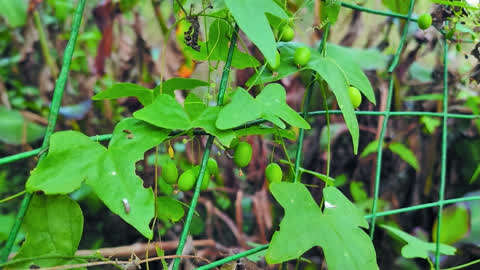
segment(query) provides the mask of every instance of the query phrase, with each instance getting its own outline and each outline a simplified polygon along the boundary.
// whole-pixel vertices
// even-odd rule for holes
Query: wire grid
[[[389,89],[386,110],[382,112],[374,111],[356,111],[355,114],[361,116],[384,116],[377,151],[377,157],[374,198],[373,199],[372,212],[364,217],[371,221],[370,230],[370,237],[373,238],[376,218],[386,216],[429,208],[438,207],[436,238],[435,268],[439,270],[439,253],[442,211],[444,205],[462,202],[480,200],[480,196],[465,197],[445,200],[444,196],[446,180],[447,132],[447,122],[449,118],[456,119],[478,119],[479,115],[448,113],[448,46],[447,39],[442,29],[436,29],[444,35],[443,40],[443,111],[439,113],[435,112],[409,111],[391,112],[391,105],[393,90],[394,71],[396,67],[406,39],[408,22],[418,20],[412,16],[415,0],[410,0],[409,10],[407,15],[371,9],[348,3],[340,2],[343,7],[383,16],[387,16],[406,20],[399,46],[388,69],[389,77]],[[440,179],[440,187],[437,201],[408,207],[385,211],[377,212],[377,205],[379,196],[380,176],[382,161],[382,147],[389,118],[394,116],[407,117],[429,116],[442,118],[441,174]],[[75,13],[71,34],[64,54],[62,68],[56,83],[45,136],[41,147],[33,150],[0,158],[0,165],[6,164],[33,156],[39,155],[41,160],[45,155],[48,148],[49,140],[54,130],[65,86],[85,4],[85,0],[79,0]],[[0,258],[0,262],[6,262],[28,207],[32,194],[27,192],[22,202],[14,224]],[[227,60],[223,72],[216,105],[221,105],[229,74],[232,54],[238,32],[238,24],[233,32]],[[198,199],[201,181],[197,181],[195,190],[176,254],[181,256],[191,222],[191,215],[194,211]],[[201,270],[211,269],[221,265],[262,251],[268,248],[268,243],[197,268]],[[339,110],[326,111],[322,110],[308,112],[308,106],[311,90],[309,87],[302,114],[304,118],[311,116],[335,114],[342,114]],[[214,137],[209,136],[202,160],[200,174],[198,178],[202,179]],[[295,166],[295,171],[300,167],[303,144],[304,130],[300,128]],[[91,137],[92,140],[100,141],[109,140],[112,134],[105,134]],[[178,269],[181,260],[175,259],[173,269]],[[263,121],[253,121],[251,125],[257,124]],[[297,173],[294,181],[298,181]]]

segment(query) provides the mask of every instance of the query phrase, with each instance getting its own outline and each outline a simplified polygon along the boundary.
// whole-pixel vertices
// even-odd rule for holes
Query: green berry
[[[280,65],[281,59],[280,60],[280,55],[278,51],[276,51],[275,54],[275,61],[276,62],[272,63],[269,61],[267,61],[267,65],[269,69],[273,71],[277,69]]]
[[[213,175],[217,175],[218,173],[218,165],[216,160],[212,158],[209,158],[208,161],[207,165],[208,169],[209,172]]]
[[[362,101],[362,96],[360,92],[357,88],[351,86],[348,90],[349,96],[353,106],[355,109],[359,107]]]
[[[209,185],[210,181],[210,173],[207,169],[204,174],[200,189],[203,191],[207,189]]]
[[[281,35],[281,40],[287,42],[293,40],[295,33],[291,26],[286,25],[281,28],[281,32],[280,37]]]
[[[432,22],[432,18],[430,14],[428,13],[423,13],[418,19],[417,23],[420,29],[424,30],[429,28],[431,26]]]
[[[250,163],[252,156],[252,148],[250,144],[246,142],[239,142],[235,150],[234,157],[234,161],[237,166],[241,168],[245,167]]]
[[[183,191],[187,191],[192,189],[195,183],[196,178],[195,175],[194,171],[191,169],[190,169],[181,174],[181,175],[178,181],[178,188]]]
[[[265,175],[269,183],[276,182],[280,182],[282,181],[283,173],[280,166],[276,163],[271,163],[266,167],[265,171]]]
[[[309,61],[311,57],[311,52],[309,48],[307,47],[300,47],[296,49],[294,55],[294,61],[296,65],[302,66],[306,65]]]
[[[169,184],[173,184],[177,183],[178,173],[178,171],[175,162],[169,160],[167,163],[162,166],[162,176],[166,183],[167,182]]]

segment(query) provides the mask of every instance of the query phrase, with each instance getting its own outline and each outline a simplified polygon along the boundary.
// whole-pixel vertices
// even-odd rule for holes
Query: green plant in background
[[[293,173],[282,183],[282,170],[278,164],[272,163],[266,168],[266,177],[271,182],[269,189],[286,213],[269,243],[199,268],[208,269],[264,250],[267,263],[276,264],[299,258],[315,245],[322,248],[329,269],[378,269],[375,250],[372,241],[376,218],[381,215],[379,193],[382,150],[386,147],[418,171],[419,165],[414,153],[400,142],[383,143],[391,106],[395,70],[406,39],[408,26],[404,26],[400,44],[388,68],[389,92],[380,138],[367,146],[359,157],[377,152],[377,171],[370,215],[366,215],[335,187],[335,180],[329,176],[329,171],[324,175],[301,167],[304,132],[311,128],[307,116],[316,114],[308,111],[314,85],[320,85],[320,91],[331,90],[340,110],[315,113],[322,114],[336,113],[342,115],[352,140],[353,152],[357,154],[359,142],[358,108],[364,95],[370,103],[376,104],[374,91],[360,63],[354,62],[344,48],[327,42],[330,26],[336,22],[342,5],[339,1],[326,1],[321,18],[324,37],[317,49],[291,40],[295,34],[289,25],[295,16],[275,0],[247,1],[224,0],[225,8],[214,15],[222,17],[210,23],[208,39],[197,44],[188,43],[194,60],[225,62],[217,96],[216,106],[211,106],[210,100],[190,90],[212,85],[208,82],[194,79],[174,78],[162,82],[152,89],[129,83],[116,83],[95,95],[93,101],[132,97],[136,98],[143,107],[116,124],[107,147],[80,132],[72,131],[53,132],[85,2],[81,0],[77,6],[75,21],[52,103],[48,125],[37,166],[31,173],[25,185],[26,195],[2,256],[3,262],[7,259],[21,223],[26,234],[26,240],[12,261],[0,265],[9,268],[39,266],[44,267],[87,262],[89,258],[74,257],[82,235],[83,215],[78,203],[67,196],[85,186],[89,187],[107,208],[133,227],[148,240],[153,239],[155,231],[151,221],[159,219],[166,224],[178,223],[186,214],[174,191],[194,191],[175,255],[181,256],[189,233],[201,227],[191,224],[203,222],[194,215],[200,192],[209,189],[211,176],[218,177],[218,163],[208,156],[214,143],[225,149],[234,148],[233,161],[240,168],[248,166],[252,158],[252,146],[240,138],[250,135],[271,135],[280,138],[298,139],[294,163],[284,162]],[[404,258],[426,258],[433,268],[439,268],[439,254],[453,255],[456,249],[439,242],[456,242],[468,232],[464,226],[458,235],[441,234],[443,228],[465,224],[466,210],[444,208],[446,144],[448,112],[447,73],[447,42],[445,38],[444,47],[444,112],[436,116],[442,116],[442,174],[439,201],[431,206],[439,206],[439,216],[432,233],[434,243],[427,243],[393,227],[380,226],[408,244],[401,250]],[[200,163],[183,165],[171,154],[160,161],[157,146],[167,145],[180,136],[194,137],[208,135],[204,153]],[[246,83],[247,89],[236,87],[227,104],[223,105],[231,68],[259,67],[260,63],[253,57],[237,49],[237,38],[240,28],[264,56],[265,62]],[[274,82],[298,72],[308,72],[312,79],[305,92],[303,109],[300,114],[287,105],[285,86]],[[161,176],[154,180],[159,189],[145,188],[142,180],[136,173],[136,162],[144,158],[145,152],[157,148],[154,164],[162,168]],[[309,173],[325,182],[322,201],[317,205],[306,185],[302,183],[302,173]],[[399,2],[383,0],[384,4],[392,10],[406,15],[407,22],[412,19],[414,1]],[[349,188],[356,203],[369,199],[358,182],[352,182]],[[63,20],[70,6],[64,2],[55,2],[56,15]],[[174,90],[190,91],[182,103],[175,98]],[[429,18],[418,18],[419,27],[426,30]],[[261,92],[254,97],[250,92],[251,87],[260,85]],[[425,128],[431,132],[437,126],[424,121]],[[428,256],[428,252],[435,252],[435,266]],[[289,131],[290,126],[299,130],[298,137]],[[178,269],[180,260],[177,256],[172,267]],[[124,3],[124,8],[131,8],[136,2]],[[51,216],[53,220],[44,220],[41,216]],[[48,244],[43,243],[45,238],[52,239]],[[10,23],[22,24],[9,18]],[[54,256],[48,259],[40,258],[48,255]],[[480,199],[476,196],[464,200]],[[370,236],[363,229],[370,229]]]

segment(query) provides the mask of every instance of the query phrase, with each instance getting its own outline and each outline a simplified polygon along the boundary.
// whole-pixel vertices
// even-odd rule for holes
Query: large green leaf
[[[428,252],[435,252],[436,248],[436,244],[432,243],[426,242],[415,237],[396,228],[390,226],[384,225],[379,225],[383,228],[392,233],[407,243],[401,250],[402,256],[406,258],[421,258],[428,259]],[[454,255],[456,251],[456,248],[444,244],[440,244],[440,253],[446,255]]]
[[[208,107],[193,93],[186,98],[183,108],[171,95],[162,94],[156,97],[153,103],[134,113],[134,117],[159,127],[171,129],[185,130],[189,130],[193,128],[202,128],[208,133],[217,137],[223,145],[229,146],[234,137],[233,131],[227,130],[220,130],[215,125],[219,111],[219,107]]]
[[[267,13],[286,20],[288,16],[284,10],[272,0],[244,0],[240,1],[236,0],[224,0],[227,7],[232,14],[235,20],[239,26],[247,36],[258,48],[262,53],[269,63],[274,63],[275,61],[276,47],[275,38],[266,15]]]
[[[229,43],[233,29],[226,21],[218,19],[211,23],[208,34],[209,36],[207,42],[199,42],[200,47],[200,51],[197,51],[187,46],[187,50],[191,53],[194,59],[203,61],[209,59],[219,61],[226,61],[229,47]],[[241,69],[249,67],[255,67],[259,65],[259,63],[257,59],[250,55],[242,52],[235,48],[232,59],[231,65],[236,68]],[[207,45],[208,47],[208,53],[207,50]]]
[[[203,86],[209,86],[208,82],[196,79],[175,77],[168,80],[158,85],[154,88],[154,93],[156,94],[160,94],[160,89],[162,94],[168,94],[172,96],[173,96],[173,91],[176,90],[190,90]]]
[[[368,228],[368,224],[359,210],[335,187],[328,187],[324,189],[325,207],[324,211],[318,206],[305,186],[300,183],[279,182],[270,184],[270,190],[275,198],[285,210],[285,215],[280,224],[280,230],[275,232],[266,254],[267,263],[279,263],[298,258],[305,252],[316,245],[322,247],[329,269],[357,269],[361,270],[378,269],[374,247],[368,236],[360,227]]]
[[[9,266],[8,269],[28,269],[33,265],[41,267],[48,267],[67,264],[84,263],[85,261],[81,259],[63,259],[59,258],[43,259],[36,259],[34,258],[47,255],[56,256],[73,256],[77,250],[83,231],[83,217],[82,212],[78,204],[67,196],[63,195],[48,196],[44,195],[34,195],[24,219],[22,226],[26,234],[26,240],[13,260],[22,259],[33,258],[32,260],[28,260]]]
[[[353,63],[357,66],[364,70],[375,70],[379,69],[381,70],[386,68],[388,64],[389,58],[387,55],[383,54],[377,49],[362,49],[358,48],[346,47],[331,43],[327,43],[326,53],[329,57],[336,56],[332,58],[340,57],[344,59],[348,60],[348,63]]]
[[[262,118],[275,124],[281,128],[286,127],[280,119],[281,119],[291,125],[301,128],[309,129],[310,125],[291,108],[286,104],[286,93],[284,88],[279,84],[268,84],[262,91],[255,100],[248,92],[239,87],[233,95],[230,103],[223,107],[219,114],[215,125],[220,129],[229,129],[240,126],[250,121]]]
[[[111,211],[133,226],[147,238],[151,238],[153,234],[148,225],[154,214],[154,199],[152,189],[143,187],[143,182],[135,173],[135,163],[143,158],[144,152],[165,140],[169,134],[168,130],[160,129],[147,123],[131,118],[127,118],[117,124],[107,150],[97,142],[93,142],[86,136],[80,133],[72,131],[59,132],[52,135],[49,154],[43,159],[32,173],[26,184],[27,191],[42,191],[47,194],[63,194],[71,192],[79,188],[84,179],[92,188],[97,195]],[[129,212],[125,207],[125,203],[129,205]]]
[[[29,143],[37,140],[43,137],[45,130],[45,128],[33,123],[26,120],[19,111],[14,110],[10,110],[0,105],[0,141],[9,144],[16,144]]]
[[[107,151],[103,146],[81,133],[74,131],[64,131],[55,133],[51,137],[49,151],[46,157],[37,166],[32,172],[26,183],[26,191],[31,192],[41,190],[47,194],[66,194],[72,192],[80,187],[81,183],[87,178],[93,178],[97,177],[97,165],[102,154]]]

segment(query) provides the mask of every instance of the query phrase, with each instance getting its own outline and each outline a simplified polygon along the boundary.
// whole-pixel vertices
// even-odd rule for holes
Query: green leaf
[[[45,158],[41,160],[28,179],[26,185],[27,192],[42,191],[46,194],[67,194],[79,188],[82,182],[87,178],[93,178],[97,177],[97,164],[102,156],[106,151],[104,147],[98,143],[93,141],[87,136],[79,132],[73,131],[62,131],[52,134],[50,141],[49,152]]]
[[[235,137],[235,132],[231,130],[221,130],[217,128],[215,124],[219,114],[221,107],[207,107],[192,123],[193,127],[203,128],[207,133],[212,135],[216,137],[222,144],[228,147],[230,146],[230,144]]]
[[[356,181],[352,181],[350,184],[350,192],[354,201],[357,202],[361,202],[367,200],[368,198],[367,192],[365,190],[363,182]]]
[[[479,164],[472,175],[472,176],[469,181],[470,184],[474,183],[479,177],[480,175],[480,164]]]
[[[347,63],[353,63],[357,66],[364,70],[371,70],[384,69],[388,66],[389,57],[382,53],[378,50],[373,48],[371,49],[362,49],[358,48],[346,47],[331,43],[327,43],[326,52],[327,56],[335,58],[338,56],[344,59],[350,60]]]
[[[26,120],[19,111],[14,110],[10,110],[0,105],[0,141],[9,144],[15,144],[30,143],[35,141],[43,137],[45,130],[45,128],[38,125],[32,122]]]
[[[279,118],[293,126],[301,128],[309,129],[310,125],[296,112],[287,105],[285,89],[280,84],[268,84],[262,91],[255,100],[247,91],[241,88],[238,88],[233,95],[231,102],[222,108],[219,114],[215,125],[220,129],[229,129],[240,126],[250,121],[262,118],[272,122],[281,128],[285,127]]]
[[[243,129],[234,130],[237,137],[240,137],[252,135],[262,135],[271,134],[286,138],[290,140],[294,140],[296,139],[296,135],[294,131],[293,130],[289,130],[281,129],[275,127],[271,127],[261,125],[257,126],[254,126]]]
[[[136,118],[147,122],[153,125],[163,128],[172,129],[187,130],[191,128],[191,122],[188,115],[185,111],[183,107],[176,101],[174,97],[166,94],[159,94],[155,99],[152,104],[146,106],[142,109],[137,111],[132,115]]]
[[[435,252],[436,248],[436,244],[423,241],[411,235],[393,227],[385,225],[380,225],[380,226],[393,234],[407,243],[401,250],[402,256],[406,258],[421,258],[428,259],[428,252]],[[446,255],[454,255],[456,251],[456,248],[444,244],[440,244],[440,253]]]
[[[267,13],[273,15],[282,19],[287,20],[288,16],[284,10],[272,0],[245,0],[241,1],[235,0],[225,0],[225,4],[233,16],[238,25],[247,36],[258,48],[262,53],[268,62],[274,63],[275,61],[276,44],[274,36],[268,20],[266,16]]]
[[[441,121],[438,119],[433,117],[425,116],[421,116],[419,120],[420,123],[423,124],[423,125],[425,129],[428,134],[432,134],[435,132],[436,128],[440,126],[441,125]]]
[[[105,90],[98,93],[91,99],[94,100],[115,99],[125,97],[135,97],[145,106],[151,104],[153,100],[154,95],[152,90],[136,84],[130,83],[116,83],[110,87]]]
[[[348,89],[349,84],[347,80],[346,73],[335,61],[334,59],[326,57],[320,57],[312,60],[307,65],[314,70],[328,83],[329,87],[334,94],[345,121],[347,127],[351,135],[355,155],[358,151],[359,128],[358,124],[352,103],[349,96]]]
[[[151,238],[153,233],[149,227],[149,223],[154,214],[154,199],[152,189],[143,187],[143,182],[135,173],[135,163],[143,158],[145,151],[159,144],[167,138],[169,131],[155,127],[144,122],[131,118],[127,118],[120,122],[115,128],[108,150],[96,142],[91,141],[88,137],[80,133],[72,131],[59,132],[52,135],[48,156],[41,161],[28,180],[26,186],[27,191],[33,192],[41,190],[47,194],[64,194],[78,189],[84,180],[111,211],[119,216],[134,227],[147,238]],[[124,204],[128,203],[130,211],[126,211]]]
[[[310,129],[310,125],[295,111],[287,105],[286,100],[286,92],[282,85],[278,84],[269,84],[263,89],[261,93],[257,96],[256,101],[260,103],[264,114],[268,114],[276,116],[280,118],[292,126],[306,129]]]
[[[374,247],[368,236],[360,227],[367,228],[368,224],[359,210],[335,187],[328,187],[324,189],[325,207],[324,211],[318,206],[305,186],[300,183],[281,182],[270,184],[270,190],[275,198],[285,210],[285,215],[280,224],[280,230],[275,232],[273,236],[266,254],[266,259],[269,264],[278,263],[298,258],[305,252],[316,245],[322,247],[326,260],[329,269],[359,269],[363,270],[378,269]]]
[[[401,0],[382,0],[382,3],[388,8],[392,11],[395,12],[402,14],[406,14],[408,13],[409,5],[409,1]]]
[[[470,216],[467,208],[463,205],[460,204],[447,207],[442,210],[441,226],[440,237],[440,242],[446,244],[450,245],[456,243],[465,237],[469,233],[470,227]],[[432,241],[435,242],[437,241],[437,233],[438,219],[436,219],[432,228]]]
[[[88,178],[86,183],[91,186],[97,195],[111,211],[119,216],[134,227],[147,238],[152,239],[153,233],[149,224],[154,215],[154,196],[151,188],[144,188],[142,179],[135,174],[135,166],[136,162],[143,159],[145,151],[154,147],[162,142],[167,138],[169,131],[157,128],[144,122],[131,118],[127,118],[119,123],[115,128],[112,138],[109,144],[108,150],[99,161],[98,167],[98,177],[94,178]],[[127,211],[124,204],[126,201],[131,211]],[[132,134],[126,134],[123,130],[127,130]]]
[[[438,101],[443,100],[443,94],[438,93],[434,93],[432,94],[425,94],[421,95],[409,96],[405,97],[404,101],[421,101],[432,100],[436,100]]]
[[[74,256],[79,244],[83,230],[83,217],[82,212],[78,204],[67,196],[63,195],[48,196],[44,195],[34,195],[31,201],[22,225],[23,229],[26,233],[26,240],[13,260],[31,258],[33,259],[25,261],[9,266],[12,269],[28,269],[33,265],[41,267],[48,267],[67,264],[84,263],[85,261],[81,259],[63,259],[59,258],[45,259],[34,259],[42,255],[65,256]]]
[[[172,222],[176,222],[180,220],[184,215],[184,210],[182,204],[178,201],[168,196],[161,196],[157,198],[157,209],[158,217],[163,220],[168,220]]]
[[[262,114],[262,110],[261,105],[257,103],[253,97],[245,90],[239,87],[234,93],[231,98],[231,102],[222,108],[219,114],[218,118],[216,122],[216,126],[220,129],[230,129],[241,125],[254,120],[258,119]]]
[[[158,85],[154,88],[154,93],[157,94],[167,94],[171,96],[173,96],[174,89],[175,90],[190,90],[203,86],[209,86],[208,82],[196,79],[175,77],[175,78],[170,79]]]
[[[414,153],[408,148],[403,144],[396,142],[394,142],[389,144],[389,149],[394,153],[398,155],[406,162],[410,165],[416,170],[420,169],[419,168],[418,161]]]
[[[329,23],[333,25],[337,20],[341,7],[340,1],[336,0],[327,0],[322,4],[321,9],[321,18],[322,24],[326,24]]]
[[[379,141],[377,140],[373,140],[375,141],[370,142],[364,149],[360,155],[360,158],[363,158],[371,154],[376,152],[378,148]],[[383,144],[383,147],[385,147],[385,144]]]
[[[218,19],[210,24],[208,35],[209,35],[207,43],[203,42],[199,42],[200,47],[200,51],[197,51],[187,46],[186,45],[187,50],[191,53],[194,59],[204,61],[208,59],[216,61],[225,61],[227,58],[229,44],[233,29],[226,21]],[[231,65],[236,68],[241,69],[249,67],[255,67],[260,64],[257,59],[250,55],[242,52],[235,48],[233,54]],[[209,50],[207,53],[207,45]]]
[[[28,0],[14,0],[16,1],[8,0],[0,0],[0,16],[4,17],[4,18],[11,27],[20,27],[25,25],[27,17]]]

